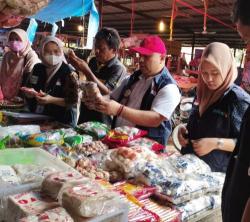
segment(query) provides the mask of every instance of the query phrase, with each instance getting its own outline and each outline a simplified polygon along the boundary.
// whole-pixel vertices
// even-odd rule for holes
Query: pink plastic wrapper
[[[134,127],[124,126],[120,127],[118,127],[112,130],[110,130],[103,140],[103,142],[107,144],[111,147],[113,147],[126,146],[129,142],[144,136],[147,135],[147,131],[138,129]]]
[[[165,147],[165,146],[151,139],[147,138],[143,137],[145,138],[139,138],[128,143],[128,145],[129,147],[134,146],[140,146],[145,147],[155,152],[156,153],[158,153],[164,151]]]

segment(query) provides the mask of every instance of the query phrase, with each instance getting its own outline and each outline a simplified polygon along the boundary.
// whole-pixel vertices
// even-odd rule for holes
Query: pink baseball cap
[[[137,52],[142,55],[151,55],[154,53],[158,53],[164,55],[166,55],[167,51],[164,43],[160,37],[155,35],[154,35],[146,37],[142,42],[141,41],[140,47],[135,47],[131,48],[131,51]]]

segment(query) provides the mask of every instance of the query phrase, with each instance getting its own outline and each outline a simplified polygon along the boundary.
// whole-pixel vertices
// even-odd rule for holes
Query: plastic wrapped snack
[[[91,110],[94,110],[96,107],[96,102],[100,96],[101,98],[102,96],[98,87],[96,83],[87,81],[86,81],[82,83],[81,82],[80,87],[82,91],[82,97],[81,99],[84,104]]]
[[[84,176],[93,179],[99,178],[102,179],[109,180],[109,179],[110,176],[108,172],[101,169],[94,165],[92,161],[91,161],[87,158],[83,158],[79,160],[76,165],[76,169]]]
[[[69,182],[78,181],[83,178],[82,175],[78,174],[79,173],[65,172],[57,172],[49,175],[43,180],[42,187],[41,191],[55,200],[57,199],[58,195],[60,190],[64,184]]]
[[[174,168],[180,173],[190,174],[195,173],[206,173],[211,172],[211,170],[209,166],[202,160],[195,155],[193,154],[185,154],[187,155],[179,156],[171,156],[165,161],[169,161]]]
[[[23,136],[21,136],[22,141],[27,145],[30,146],[35,146],[33,147],[41,146],[44,144],[53,144],[62,145],[64,142],[63,137],[60,132],[56,131],[54,132],[49,132],[34,134]]]
[[[106,136],[110,129],[107,125],[102,123],[93,121],[94,122],[89,121],[91,122],[86,122],[77,126],[77,129],[81,132],[83,132],[89,134],[98,139],[101,139]]]
[[[64,208],[60,207],[58,207],[44,212],[40,214],[36,215],[29,216],[25,218],[23,218],[18,222],[74,222],[74,221],[71,217],[66,211]]]
[[[71,215],[75,215],[79,217],[93,217],[105,214],[113,213],[119,209],[121,201],[119,197],[116,193],[110,191],[102,188],[100,185],[95,182],[88,179],[83,184],[72,187],[66,187],[62,192],[62,205]]]
[[[77,152],[77,153],[82,154],[86,156],[87,156],[98,153],[102,152],[108,149],[109,147],[105,144],[100,141],[96,141],[92,142],[88,144],[80,144],[76,146],[75,147],[75,148]]]
[[[131,148],[125,147],[120,147],[120,148],[113,150],[112,151],[110,155],[111,161],[106,161],[106,166],[111,169],[112,172],[115,168],[118,172],[119,171],[123,172],[126,178],[134,177],[140,173],[144,168],[147,162],[157,160],[157,155],[151,151],[146,148],[140,147],[129,147]]]
[[[221,205],[221,197],[218,195],[209,195],[207,196],[203,196],[185,203],[181,204],[176,207],[181,213],[181,221],[187,221],[195,217],[195,215],[199,214],[203,211],[206,211],[212,209]]]
[[[139,138],[128,143],[128,145],[129,147],[134,146],[140,146],[145,147],[157,153],[163,151],[164,151],[165,147],[161,144],[155,141],[148,138],[144,138],[146,137],[142,138]]]
[[[93,140],[92,136],[86,135],[73,135],[75,136],[66,137],[65,136],[64,141],[67,145],[72,146],[74,146],[84,144],[88,144],[92,142]]]
[[[15,171],[11,166],[5,165],[0,165],[0,179],[1,181],[6,182],[12,184],[19,184],[20,182],[20,180]]]
[[[52,209],[59,206],[57,202],[55,202],[49,198],[41,196],[42,195],[38,192],[27,192],[19,194],[13,195],[8,198],[8,203],[7,214],[8,222],[15,222],[20,220],[21,218],[26,217],[32,215],[36,215],[41,213],[47,210]]]
[[[26,165],[20,164],[15,164],[17,165],[13,165],[13,167],[15,170],[17,174],[20,179],[21,183],[39,182],[43,180],[46,176],[56,171],[54,168],[45,166],[37,165],[29,164],[31,165],[24,164]]]
[[[19,135],[28,135],[34,133],[40,133],[40,127],[37,125],[12,125],[14,126],[0,127],[0,139],[7,137],[5,136],[10,136],[10,139],[12,136]]]
[[[147,131],[141,130],[137,128],[133,127],[125,126],[121,126],[123,127],[118,127],[114,129],[109,131],[109,132],[106,136],[103,141],[109,145],[113,147],[124,146],[131,141],[144,136],[147,134]]]
[[[138,199],[138,200],[142,200],[147,198],[151,196],[156,192],[156,188],[151,186],[136,185],[126,182],[119,182],[114,184],[115,190],[121,193],[127,195],[125,194],[131,195]]]

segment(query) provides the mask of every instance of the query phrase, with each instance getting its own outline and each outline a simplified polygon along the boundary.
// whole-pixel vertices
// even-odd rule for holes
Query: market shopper
[[[120,80],[126,76],[126,69],[124,65],[119,61],[118,57],[118,53],[120,45],[120,37],[116,29],[110,28],[103,28],[95,35],[95,46],[94,48],[95,52],[95,56],[89,62],[89,64],[75,56],[75,54],[71,52],[69,55],[69,60],[74,67],[78,70],[85,74],[88,81],[95,82],[103,95],[109,94],[117,85]],[[79,123],[88,121],[92,120],[108,122],[108,118],[100,113],[88,109],[82,104],[80,116]]]
[[[162,144],[166,144],[171,133],[171,116],[180,101],[180,93],[175,81],[165,66],[166,50],[164,43],[158,36],[149,36],[145,38],[140,47],[134,48],[132,50],[140,54],[140,69],[122,82],[121,85],[110,94],[111,100],[101,97],[97,105],[97,110],[112,116],[114,116],[113,123],[113,127],[124,126],[134,126],[148,131],[148,137],[157,141]]]
[[[10,50],[4,54],[0,72],[0,89],[1,89],[5,99],[11,99],[18,95],[20,87],[26,84],[33,68],[35,64],[39,63],[40,61],[37,55],[30,45],[27,34],[24,30],[20,29],[14,29],[9,32],[8,37],[8,46]]]
[[[222,195],[222,212],[223,222],[234,222],[238,221],[245,222],[250,222],[250,151],[249,147],[250,143],[250,109],[249,107],[243,118],[240,133],[239,139],[235,149],[231,157],[228,167]],[[250,7],[250,0],[237,0],[234,9],[234,21],[236,25],[238,31],[243,40],[250,44],[250,19],[249,15]]]
[[[34,89],[30,93],[26,90],[28,104],[31,111],[34,112],[48,115],[52,117],[56,120],[61,122],[67,124],[74,126],[77,124],[77,113],[78,93],[78,77],[76,73],[72,72],[69,66],[65,63],[65,59],[63,53],[63,43],[57,37],[46,37],[42,44],[41,48],[40,55],[42,61],[43,62],[35,65],[29,82],[29,86]],[[38,93],[32,92],[35,90]]]
[[[240,125],[244,114],[250,103],[250,96],[241,88],[233,83],[237,77],[237,70],[234,58],[229,47],[223,43],[215,42],[208,45],[205,49],[201,58],[201,62],[199,68],[200,73],[198,79],[197,94],[187,126],[179,127],[178,136],[179,141],[182,146],[181,154],[193,153],[197,155],[209,165],[213,171],[226,172],[231,153],[235,149],[235,144],[239,137]]]

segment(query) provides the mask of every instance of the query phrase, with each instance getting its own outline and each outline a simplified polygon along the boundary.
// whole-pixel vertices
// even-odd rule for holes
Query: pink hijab
[[[210,63],[216,67],[219,71],[222,77],[223,81],[222,85],[218,89],[214,90],[210,90],[204,82],[201,75],[199,75],[197,91],[197,98],[199,105],[199,110],[200,116],[213,104],[220,99],[223,95],[234,82],[237,77],[237,70],[235,61],[231,51],[229,47],[223,43],[215,42],[208,45],[205,49],[202,55],[200,64],[199,71],[203,62],[206,61]]]
[[[24,49],[21,52],[17,53],[10,51],[6,53],[4,55],[1,67],[0,74],[0,84],[4,98],[6,99],[10,99],[16,96],[17,96],[20,87],[22,82],[23,77],[23,73],[29,73],[32,71],[33,67],[35,64],[40,62],[40,61],[36,53],[32,49],[29,42],[28,37],[25,31],[21,29],[14,29],[8,33],[8,40],[11,33],[15,33],[20,37],[22,41],[25,45]]]

